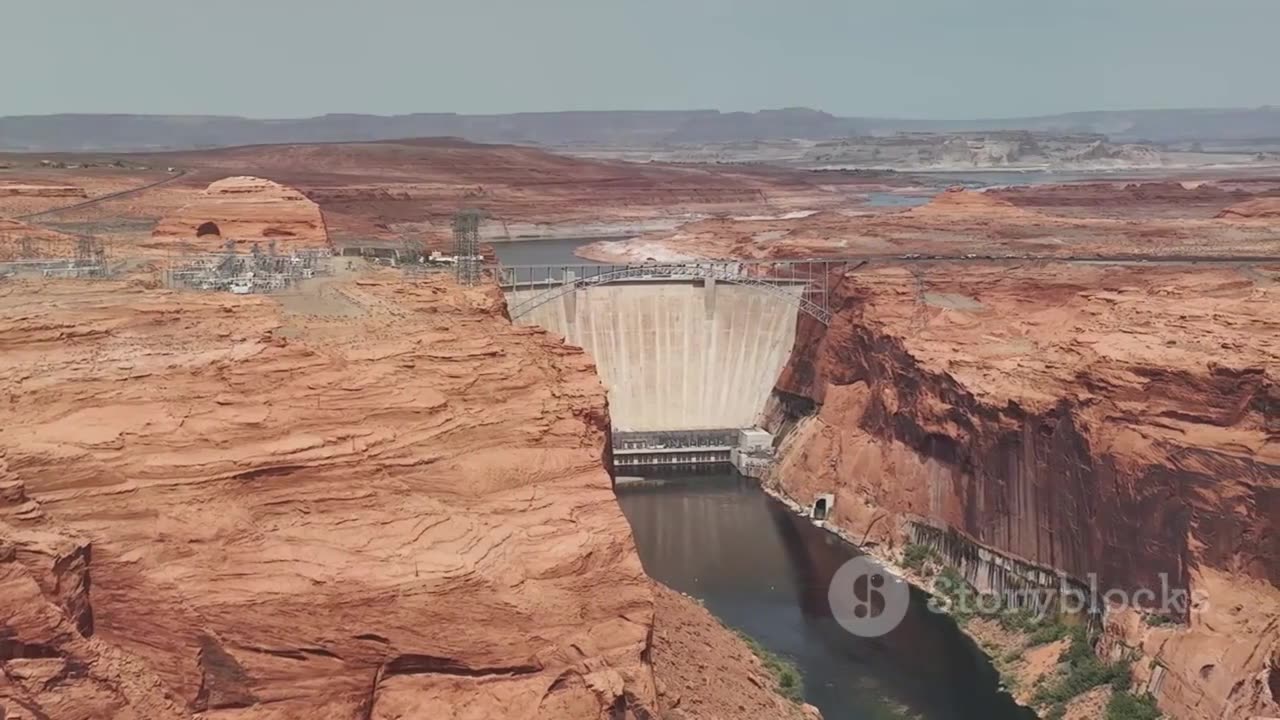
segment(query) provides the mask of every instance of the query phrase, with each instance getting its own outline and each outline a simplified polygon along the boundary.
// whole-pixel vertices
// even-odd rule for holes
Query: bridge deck
[[[608,284],[647,282],[660,283],[703,281],[710,287],[717,283],[727,283],[751,287],[780,296],[823,323],[829,322],[827,279],[834,261],[740,261],[618,265],[558,265],[498,267],[498,282],[508,291],[510,316],[517,318],[577,290]]]

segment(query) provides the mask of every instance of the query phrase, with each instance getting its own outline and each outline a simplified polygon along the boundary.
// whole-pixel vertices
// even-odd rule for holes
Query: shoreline
[[[874,559],[895,576],[905,581],[912,587],[933,597],[938,597],[933,589],[933,583],[916,572],[899,564],[876,546],[866,547],[860,544],[845,530],[825,521],[815,521],[805,507],[788,496],[780,489],[758,479],[761,490],[771,498],[779,502],[797,515],[806,518],[814,526],[837,537],[859,552]],[[1001,659],[994,656],[980,637],[949,613],[941,613],[947,616],[961,633],[973,643],[999,675],[1000,681],[999,689],[1008,694],[1016,705],[1038,713],[1037,708],[1021,702],[1015,688],[1014,678],[1007,672]]]

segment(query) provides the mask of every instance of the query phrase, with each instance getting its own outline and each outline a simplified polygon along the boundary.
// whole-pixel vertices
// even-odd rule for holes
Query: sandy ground
[[[772,215],[859,203],[865,192],[903,184],[902,179],[854,174],[818,174],[765,167],[638,164],[565,157],[530,148],[436,139],[395,142],[247,147],[195,152],[124,155],[131,168],[148,167],[146,171],[102,166],[103,158],[93,167],[47,168],[37,156],[3,155],[8,168],[0,171],[0,183],[59,183],[83,188],[89,199],[163,179],[171,166],[186,173],[176,181],[150,191],[43,217],[41,222],[92,233],[126,246],[144,242],[153,225],[191,203],[209,184],[228,176],[253,175],[297,189],[322,207],[330,236],[339,243],[396,245],[409,235],[440,246],[450,236],[452,216],[461,209],[482,209],[491,219],[483,232],[492,238],[630,233],[670,227],[712,215]],[[15,216],[68,204],[67,199],[0,196],[0,216]]]

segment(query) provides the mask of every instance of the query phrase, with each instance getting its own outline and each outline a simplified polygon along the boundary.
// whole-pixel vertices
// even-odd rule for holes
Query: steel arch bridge
[[[836,265],[847,265],[849,261],[821,260],[782,260],[778,261],[720,261],[673,263],[651,263],[624,265],[588,265],[497,266],[498,280],[504,290],[534,293],[509,304],[509,314],[514,320],[545,304],[576,290],[617,282],[709,281],[730,283],[750,287],[782,299],[796,306],[798,310],[828,325],[831,315],[828,304],[827,275]]]

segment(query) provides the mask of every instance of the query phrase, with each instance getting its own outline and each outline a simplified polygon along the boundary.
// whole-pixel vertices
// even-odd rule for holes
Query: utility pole
[[[479,210],[464,210],[455,214],[453,221],[457,275],[458,283],[464,286],[473,286],[479,281],[482,261],[479,248],[479,230],[483,217]]]

